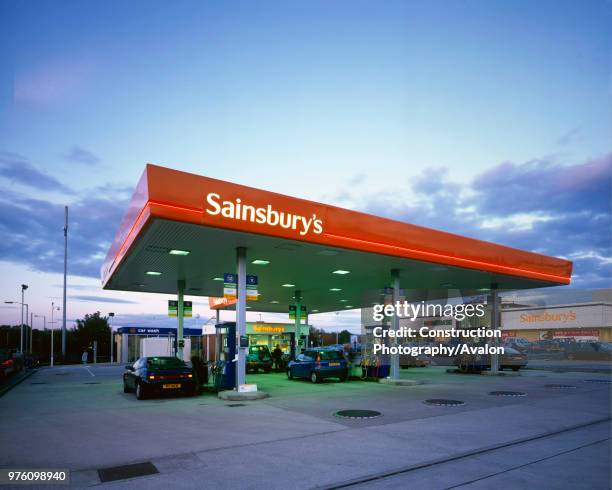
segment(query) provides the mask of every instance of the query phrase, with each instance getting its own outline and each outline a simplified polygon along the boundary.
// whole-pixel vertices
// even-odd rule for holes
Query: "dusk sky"
[[[572,288],[612,287],[612,121],[611,116],[612,4],[608,1],[243,1],[0,1],[0,301],[0,323],[19,324],[20,309],[2,302],[19,299],[21,283],[29,284],[26,298],[35,314],[50,316],[51,302],[61,303],[63,259],[63,205],[70,205],[68,319],[96,311],[117,313],[116,325],[174,324],[165,315],[168,296],[101,291],[99,269],[139,176],[148,162],[299,197],[324,202],[568,259],[575,261]],[[315,316],[310,321],[319,326],[360,326],[357,311]],[[204,320],[210,317],[205,299],[197,299],[193,310]]]

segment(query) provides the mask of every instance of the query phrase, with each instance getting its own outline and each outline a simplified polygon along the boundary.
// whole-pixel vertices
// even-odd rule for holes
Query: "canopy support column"
[[[301,302],[302,298],[300,290],[296,290],[294,296],[296,309],[295,320],[295,335],[294,339],[295,345],[295,354],[296,358],[301,352],[300,343],[300,333],[301,311]]]
[[[495,333],[500,330],[500,310],[499,297],[497,289],[497,284],[491,284],[491,294],[490,296],[492,304],[491,313],[491,327]],[[499,371],[500,365],[500,355],[494,352],[491,356],[491,373],[496,375]],[[493,337],[492,343],[495,348],[499,347],[499,341],[498,337]]]
[[[396,380],[400,379],[400,358],[399,353],[393,353],[390,357],[390,378]],[[393,280],[393,303],[394,307],[399,301],[400,293],[400,273],[399,269],[392,269],[391,273]],[[392,330],[398,331],[400,327],[399,322],[399,317],[395,313],[392,318]],[[398,346],[397,336],[393,338],[392,346]]]
[[[246,380],[246,354],[247,348],[240,345],[240,339],[246,335],[246,247],[237,247],[237,292],[236,315],[236,344],[237,348],[236,371],[236,391]]]
[[[185,280],[179,280],[177,284],[178,294],[177,316],[178,322],[177,328],[176,351],[176,357],[182,360],[183,359],[184,339],[183,327],[184,323],[184,298]]]

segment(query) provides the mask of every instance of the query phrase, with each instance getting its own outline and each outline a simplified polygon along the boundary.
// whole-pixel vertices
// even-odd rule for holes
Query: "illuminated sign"
[[[214,216],[220,215],[226,218],[242,221],[294,230],[299,232],[299,235],[304,236],[311,232],[315,234],[321,234],[323,231],[323,222],[314,212],[311,217],[305,217],[295,214],[283,211],[276,210],[269,204],[265,207],[256,207],[242,202],[241,198],[237,198],[233,201],[222,200],[219,194],[210,192],[206,197],[206,201],[209,206],[206,210],[206,213]]]
[[[520,323],[546,322],[559,322],[576,321],[576,316],[575,312],[570,310],[569,312],[565,313],[550,313],[546,312],[539,314],[520,314]]]
[[[253,332],[260,333],[284,333],[285,331],[285,327],[280,326],[264,325],[254,325],[253,328]]]

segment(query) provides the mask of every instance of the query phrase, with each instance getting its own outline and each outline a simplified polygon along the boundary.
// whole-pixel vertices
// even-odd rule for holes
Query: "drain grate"
[[[234,403],[236,404],[227,404],[226,407],[241,407],[246,406],[246,404],[238,403]]]
[[[543,386],[547,387],[545,388],[556,389],[574,389],[577,387],[573,385],[563,384],[547,384]]]
[[[85,382],[82,384],[90,385],[94,385],[101,384],[101,382]]]
[[[344,418],[357,419],[370,419],[375,418],[382,415],[380,412],[372,410],[342,410],[335,413],[334,415],[340,417]]]
[[[607,384],[611,384],[612,382],[612,380],[598,379],[586,379],[585,382],[596,383]]]
[[[523,397],[527,395],[525,392],[511,391],[492,391],[488,393],[493,396],[510,397]]]
[[[458,406],[463,405],[466,403],[464,402],[459,400],[445,399],[429,399],[424,401],[425,404],[437,406]]]
[[[97,470],[100,480],[102,483],[150,475],[160,473],[152,462],[146,462],[145,463],[141,463],[119,466],[100,469]]]

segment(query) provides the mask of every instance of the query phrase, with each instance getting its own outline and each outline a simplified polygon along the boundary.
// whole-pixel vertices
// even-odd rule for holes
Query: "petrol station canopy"
[[[296,290],[300,291],[309,312],[325,312],[370,306],[372,299],[364,292],[379,290],[389,285],[393,268],[400,270],[402,289],[454,289],[476,292],[495,283],[499,289],[524,289],[569,284],[573,267],[570,261],[512,248],[359,212],[266,191],[154,165],[147,164],[101,270],[103,289],[176,294],[178,280],[185,280],[185,294],[192,296],[223,296],[223,273],[236,272],[236,248],[247,248],[247,273],[259,277],[259,301],[248,303],[253,310],[265,312],[286,312]]]

